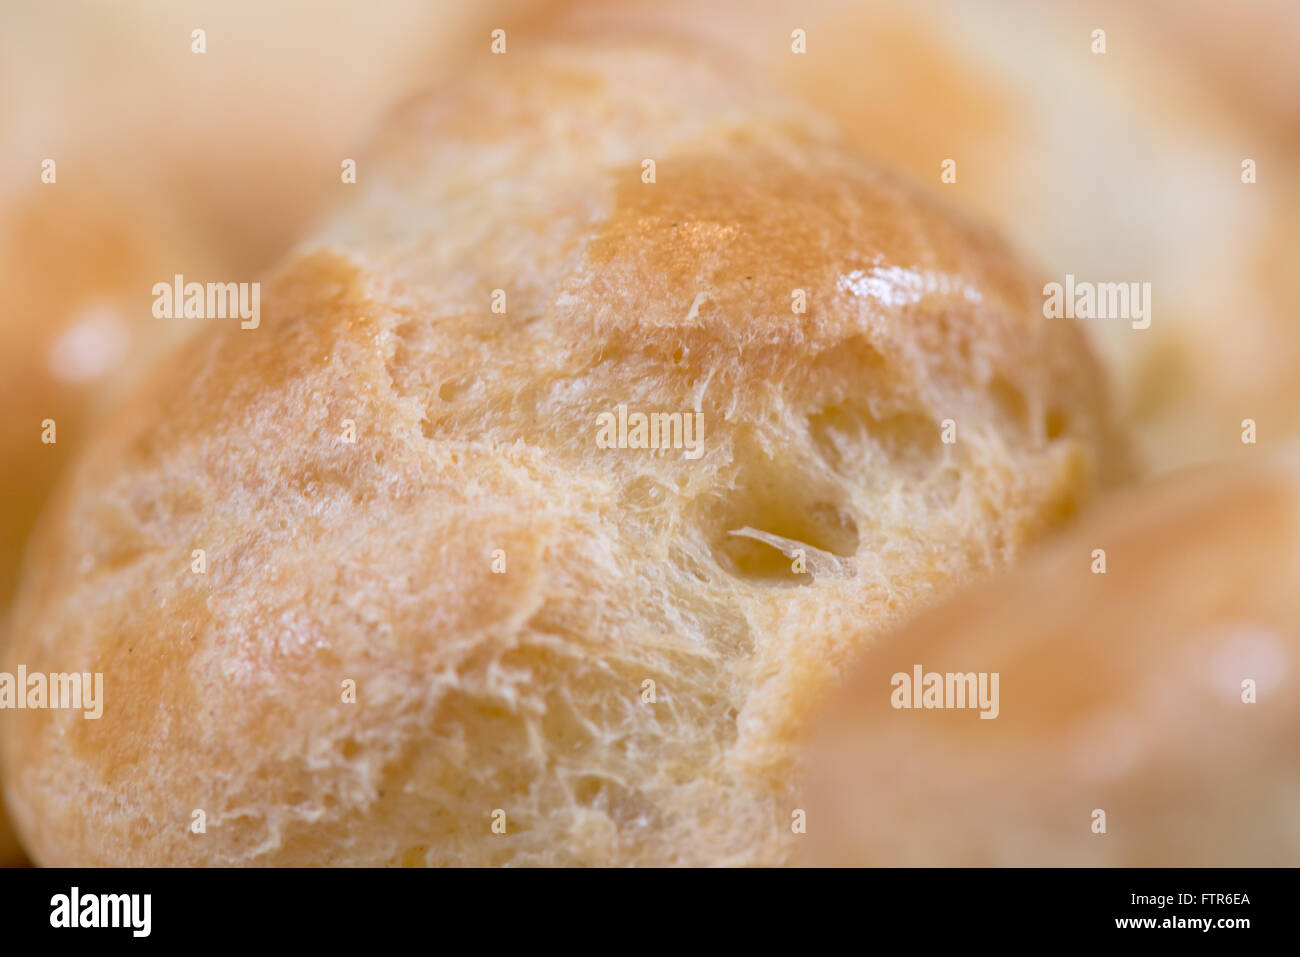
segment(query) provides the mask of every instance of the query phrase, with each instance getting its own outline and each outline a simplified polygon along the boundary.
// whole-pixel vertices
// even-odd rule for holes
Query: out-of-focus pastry
[[[1293,453],[1187,474],[1108,501],[1062,540],[1026,555],[1015,572],[965,592],[873,645],[819,720],[808,801],[807,863],[839,865],[1295,866],[1300,860],[1300,831],[1296,825],[1300,699],[1291,691],[1300,661],[1300,455]]]

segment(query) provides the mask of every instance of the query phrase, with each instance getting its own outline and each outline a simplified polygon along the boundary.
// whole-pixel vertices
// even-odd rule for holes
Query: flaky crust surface
[[[792,854],[791,812],[800,806],[796,749],[809,710],[846,659],[885,626],[952,584],[1006,563],[1024,541],[1072,513],[1106,467],[1104,406],[1095,366],[1074,326],[1046,320],[1015,259],[996,239],[916,197],[842,148],[820,122],[769,94],[741,69],[672,45],[609,39],[510,52],[457,89],[415,102],[399,114],[372,164],[361,164],[357,199],[266,280],[261,327],[205,334],[110,420],[64,486],[33,547],[7,659],[35,671],[103,671],[107,702],[98,722],[65,712],[15,712],[4,733],[6,786],[23,838],[41,864],[779,864]],[[703,454],[597,447],[597,417],[622,405],[645,412],[702,412]],[[506,313],[491,312],[494,289],[507,292]],[[206,573],[191,571],[193,549],[206,551]],[[656,160],[656,182],[642,181],[645,158]],[[791,571],[797,548],[809,572]]]

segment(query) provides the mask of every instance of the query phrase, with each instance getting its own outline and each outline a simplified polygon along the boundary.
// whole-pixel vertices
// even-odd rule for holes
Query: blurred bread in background
[[[822,865],[1105,866],[1284,866],[1300,858],[1295,808],[1300,801],[1300,701],[1293,691],[1300,657],[1300,449],[1197,471],[1107,500],[1063,539],[1026,554],[1013,572],[967,591],[872,646],[819,719],[807,796],[809,820],[805,862]],[[999,673],[999,708],[987,721],[975,709],[896,709],[894,674],[912,675],[919,664],[927,674]]]
[[[1300,7],[1291,0],[1254,0],[1227,6],[1214,0],[1153,0],[1136,8],[1147,27],[1165,39],[1169,57],[1184,60],[1189,70],[1200,73],[1205,96],[1218,100],[1220,107],[1247,116],[1250,128],[1275,136],[1293,148],[1300,146],[1300,60],[1294,55],[1300,31]]]
[[[37,184],[41,159],[66,157],[61,182],[85,182],[111,173],[153,193],[227,255],[232,269],[241,274],[263,268],[291,244],[321,209],[341,199],[340,163],[369,141],[389,107],[412,88],[435,82],[479,46],[486,48],[493,18],[525,23],[535,1],[509,0],[469,4],[446,0],[387,0],[378,8],[335,0],[138,0],[108,5],[87,0],[51,0],[8,8],[0,49],[4,83],[0,111],[7,132],[4,159],[7,189],[17,180]],[[193,30],[203,30],[206,53],[194,53]]]
[[[228,264],[193,225],[179,218],[161,196],[100,178],[94,184],[78,181],[65,166],[63,175],[72,180],[26,193],[6,208],[5,229],[0,232],[0,400],[13,412],[0,418],[0,472],[3,494],[0,513],[0,607],[14,585],[23,541],[68,454],[83,441],[99,410],[143,368],[196,325],[152,319],[153,285],[180,270],[192,276],[213,274]]]

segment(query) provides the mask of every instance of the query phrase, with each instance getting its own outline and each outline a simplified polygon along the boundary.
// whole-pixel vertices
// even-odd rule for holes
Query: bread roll
[[[1077,319],[1099,356],[1114,387],[1116,415],[1131,432],[1139,471],[1158,475],[1184,466],[1252,454],[1239,440],[1241,420],[1251,418],[1272,442],[1300,435],[1300,393],[1293,367],[1300,343],[1295,303],[1300,302],[1300,169],[1296,149],[1300,103],[1293,50],[1300,46],[1300,17],[1295,4],[1262,0],[1229,8],[1199,0],[1154,3],[920,0],[904,4],[833,0],[751,0],[742,6],[727,0],[575,0],[566,15],[571,22],[617,23],[632,31],[671,30],[710,37],[759,67],[769,79],[837,119],[854,148],[915,178],[919,185],[992,224],[1039,260],[1036,284],[1063,283],[1067,274],[1089,283],[1150,283],[1149,327],[1136,329],[1125,319]],[[791,51],[794,29],[805,31],[804,54]],[[1106,31],[1106,52],[1094,52],[1093,30]],[[1243,182],[1243,162],[1254,162],[1254,182]]]
[[[33,670],[103,672],[106,702],[101,720],[57,710],[13,712],[4,725],[5,784],[21,835],[40,864],[401,865],[450,864],[771,864],[794,851],[796,747],[809,710],[842,662],[881,628],[958,582],[1003,565],[1028,540],[1071,514],[1113,463],[1098,371],[1075,327],[1045,320],[1017,260],[997,238],[930,203],[849,153],[822,123],[710,49],[597,35],[490,55],[457,87],[415,102],[397,116],[348,207],[267,279],[260,328],[208,331],[118,410],[65,482],[33,543],[6,662]],[[639,448],[632,415],[683,415],[681,441]]]
[[[7,610],[16,585],[22,547],[57,476],[87,435],[108,398],[137,379],[150,358],[164,352],[187,331],[183,324],[166,325],[151,319],[151,284],[176,272],[212,276],[223,259],[158,197],[100,176],[88,182],[65,168],[68,181],[34,188],[0,199],[0,404],[7,412],[0,419],[0,647],[5,641]],[[0,865],[14,861],[17,848],[3,839],[4,826],[0,812]]]
[[[308,221],[344,191],[339,164],[363,146],[380,115],[414,83],[425,82],[471,49],[487,45],[488,23],[514,23],[533,6],[532,0],[505,0],[469,5],[421,0],[389,0],[380,15],[339,0],[288,0],[274,5],[238,0],[215,5],[153,0],[107,5],[78,0],[52,0],[6,9],[6,29],[0,32],[0,120],[7,134],[0,155],[0,405],[0,616],[7,610],[25,538],[60,468],[113,392],[136,377],[134,370],[186,330],[151,319],[152,285],[180,273],[195,281],[251,281],[301,236]],[[42,442],[43,421],[54,420],[56,443]],[[194,53],[192,30],[205,31],[205,53]],[[46,161],[54,161],[53,181],[42,181]],[[0,838],[0,865],[10,859]],[[340,68],[364,62],[365,70]]]
[[[1291,689],[1300,658],[1300,453],[1189,474],[1109,501],[1060,542],[1026,556],[1015,572],[962,594],[874,645],[818,720],[809,793],[806,862],[823,865],[1210,866],[1295,866],[1300,860],[1300,832],[1295,823],[1300,704]],[[913,675],[918,664],[928,674],[999,674],[997,717],[983,721],[973,709],[894,707],[895,674]]]
[[[208,240],[228,255],[237,271],[263,270],[298,240],[323,207],[338,201],[341,160],[358,156],[385,113],[415,87],[432,82],[471,51],[487,47],[490,28],[525,22],[538,0],[485,0],[471,5],[448,0],[385,0],[381,9],[366,9],[345,0],[228,0],[219,4],[150,0],[108,5],[89,0],[51,0],[41,4],[13,5],[10,27],[0,39],[0,110],[13,141],[0,155],[0,167],[16,182],[36,181],[42,157],[57,158],[66,182],[91,170],[114,168],[180,205]]]
[[[23,540],[63,459],[114,385],[132,379],[131,367],[176,336],[178,330],[151,318],[152,286],[179,273],[202,282],[251,281],[301,236],[308,221],[350,188],[341,181],[340,161],[357,156],[382,113],[408,89],[487,41],[484,16],[512,22],[532,6],[531,0],[506,0],[472,9],[429,0],[393,0],[377,18],[336,0],[291,0],[273,7],[246,0],[201,9],[169,0],[143,0],[109,7],[77,0],[15,7],[13,29],[0,33],[0,114],[10,135],[0,156],[0,396],[7,414],[0,420],[0,609],[8,602]],[[192,53],[191,29],[208,31],[207,53]],[[41,443],[41,421],[55,419],[59,442]],[[60,58],[76,60],[76,71],[50,70],[48,64]],[[339,70],[341,62],[366,61],[364,72]],[[55,162],[53,182],[42,182],[45,161]]]

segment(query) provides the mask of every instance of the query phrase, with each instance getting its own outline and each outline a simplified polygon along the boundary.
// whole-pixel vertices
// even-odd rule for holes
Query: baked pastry
[[[1300,301],[1300,165],[1295,158],[1298,108],[1295,58],[1284,55],[1300,45],[1300,18],[1295,4],[1268,0],[1227,9],[1201,0],[1195,2],[1047,4],[1024,0],[974,4],[960,0],[867,4],[854,0],[751,0],[740,7],[729,0],[575,0],[565,16],[575,23],[618,24],[629,30],[677,29],[703,35],[761,66],[769,80],[835,118],[854,147],[995,227],[1039,260],[1035,282],[1150,283],[1144,319],[1074,319],[1095,348],[1111,382],[1117,418],[1131,434],[1139,471],[1148,475],[1252,453],[1239,442],[1239,421],[1252,417],[1270,442],[1300,435],[1300,396],[1293,367],[1300,343],[1294,305]],[[804,30],[806,54],[791,52],[793,30]],[[1107,52],[1093,53],[1095,29],[1107,31]],[[1243,184],[1243,163],[1255,163],[1255,182]],[[940,178],[951,159],[951,182]]]
[[[53,484],[111,396],[138,380],[142,368],[186,334],[185,323],[149,323],[152,283],[177,271],[207,276],[222,259],[158,198],[101,177],[90,184],[73,175],[70,182],[41,186],[0,199],[0,403],[9,412],[0,419],[0,646],[4,646],[8,605],[16,585],[22,547]],[[0,838],[0,865],[12,862],[17,849]],[[9,713],[0,709],[0,724]],[[147,214],[147,226],[136,218]]]
[[[9,10],[0,37],[0,113],[7,137],[0,153],[0,401],[7,413],[0,420],[0,620],[12,594],[23,542],[61,466],[116,390],[134,380],[137,369],[186,331],[186,324],[151,318],[152,286],[177,274],[205,282],[251,280],[301,236],[307,222],[343,191],[339,164],[364,144],[378,115],[408,88],[453,63],[501,17],[517,18],[534,4],[529,0],[500,0],[472,5],[391,0],[380,18],[339,0],[288,0],[275,6],[239,0],[201,11],[165,0],[137,0],[71,19],[64,4],[26,5]],[[206,54],[192,53],[191,30],[206,30]],[[337,69],[341,59],[367,63],[364,74]],[[56,422],[56,443],[41,441],[46,419]],[[42,182],[47,158],[55,161],[54,182]],[[76,63],[76,70],[50,70],[50,62]],[[10,860],[0,839],[0,865]]]
[[[796,747],[809,710],[840,665],[880,629],[958,582],[1003,565],[1026,541],[1069,516],[1113,463],[1099,374],[1076,328],[1043,319],[1038,294],[1004,244],[856,158],[805,108],[769,93],[743,66],[689,44],[599,36],[487,54],[475,75],[400,112],[360,178],[355,201],[267,278],[258,329],[209,329],[113,414],[67,479],[33,541],[6,660],[34,670],[103,672],[106,703],[99,721],[65,711],[14,711],[3,728],[5,787],[21,835],[40,864],[727,864],[784,862],[794,849]],[[637,431],[636,415],[681,416],[655,439]]]
[[[487,0],[472,4],[443,0],[386,0],[380,15],[343,0],[285,0],[272,6],[253,0],[200,5],[162,0],[136,0],[72,17],[56,3],[15,6],[0,46],[0,108],[9,138],[0,161],[7,178],[2,188],[35,180],[44,156],[60,160],[60,183],[95,178],[107,169],[173,202],[241,273],[262,270],[285,252],[341,190],[340,163],[363,149],[387,109],[413,89],[430,82],[473,50],[486,47],[493,25],[526,21],[538,0]],[[47,64],[55,54],[76,63],[76,70],[52,71]],[[202,29],[203,53],[196,52],[193,31]],[[365,70],[339,69],[351,63],[365,63]]]
[[[1294,826],[1300,705],[1290,688],[1300,655],[1300,454],[1185,474],[1107,501],[1064,538],[1026,556],[1014,572],[961,594],[873,645],[818,721],[809,787],[806,862],[823,865],[1228,866],[1293,866],[1300,861],[1300,834]],[[998,675],[997,708],[909,708],[906,693],[917,667],[944,676],[943,704],[959,703],[948,695],[948,674]]]
[[[328,17],[317,0],[288,0],[274,9],[242,0],[205,11],[198,24],[209,32],[208,54],[191,53],[194,11],[165,0],[139,0],[74,24],[58,5],[15,7],[13,28],[0,35],[0,112],[9,135],[0,159],[0,399],[8,413],[0,419],[0,608],[7,603],[25,534],[57,473],[57,466],[115,387],[134,378],[131,368],[180,334],[183,324],[152,319],[152,286],[179,273],[202,282],[252,280],[300,238],[308,222],[350,187],[341,183],[341,160],[358,156],[378,113],[434,72],[428,57],[450,62],[485,31],[481,17],[528,11],[529,0],[506,0],[474,9],[414,0],[393,0],[378,19],[336,0]],[[48,37],[85,72],[50,72]],[[336,64],[343,54],[371,64],[363,78],[341,75]],[[57,422],[58,443],[41,443],[41,421]],[[45,160],[54,160],[54,182],[42,182]],[[234,141],[256,143],[257,149],[229,150]],[[279,80],[275,97],[265,95],[272,78]],[[244,29],[255,14],[258,30]]]

